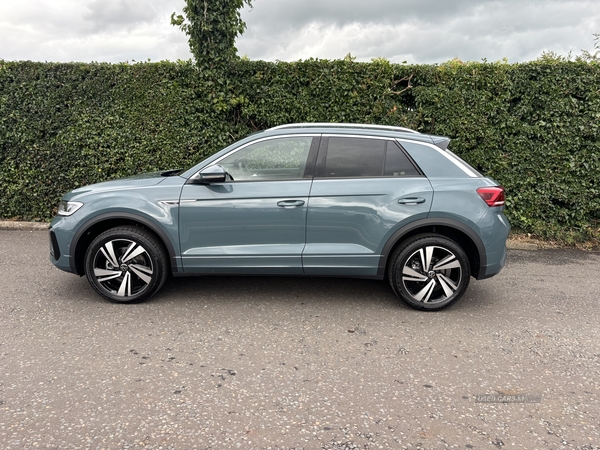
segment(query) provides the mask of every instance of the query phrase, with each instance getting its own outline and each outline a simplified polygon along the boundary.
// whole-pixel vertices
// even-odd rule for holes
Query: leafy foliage
[[[576,61],[593,61],[600,62],[600,33],[594,33],[594,51],[592,52],[587,50],[583,50],[581,55],[577,57]]]
[[[199,66],[206,71],[221,70],[226,70],[230,62],[237,58],[237,51],[235,47],[235,38],[246,30],[246,24],[241,20],[240,9],[246,4],[251,6],[251,0],[186,0],[186,5],[183,9],[184,16],[173,13],[171,17],[171,24],[180,27],[189,37],[190,49]]]
[[[597,62],[546,60],[523,64],[491,63],[463,63],[457,60],[439,65],[396,65],[381,58],[365,64],[348,59],[331,61],[313,59],[289,63],[239,60],[230,61],[228,73],[218,81],[201,75],[202,69],[189,62],[124,64],[60,64],[0,61],[0,215],[9,218],[48,220],[62,193],[85,184],[147,171],[190,166],[248,133],[283,123],[316,121],[372,123],[398,125],[453,138],[450,148],[478,169],[507,188],[507,213],[515,229],[548,238],[583,239],[600,234],[600,66]]]

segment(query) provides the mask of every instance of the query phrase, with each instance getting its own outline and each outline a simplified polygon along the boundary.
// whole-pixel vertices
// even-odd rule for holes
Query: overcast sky
[[[549,0],[254,0],[253,9],[244,9],[242,16],[249,28],[236,44],[240,54],[255,59],[293,61],[312,57],[332,59],[341,58],[350,53],[360,61],[368,61],[375,57],[385,57],[393,62],[426,63],[440,63],[456,57],[464,61],[496,61],[506,57],[511,63],[537,59],[545,49],[566,55],[571,50],[574,54],[593,49],[593,33],[600,33],[600,0],[553,1]],[[184,6],[184,0],[0,0],[0,59],[46,61],[105,61],[109,62],[190,59],[187,37],[177,28],[170,25],[170,15]]]

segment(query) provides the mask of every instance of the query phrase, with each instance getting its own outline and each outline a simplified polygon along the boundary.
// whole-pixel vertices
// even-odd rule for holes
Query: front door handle
[[[426,200],[427,199],[414,197],[415,198],[402,198],[398,200],[398,203],[404,205],[412,205],[421,204],[426,202]]]
[[[287,208],[293,208],[305,205],[305,201],[301,200],[285,200],[283,201],[279,201],[276,206]]]

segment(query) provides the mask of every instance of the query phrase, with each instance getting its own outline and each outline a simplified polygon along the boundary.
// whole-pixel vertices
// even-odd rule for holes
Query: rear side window
[[[370,177],[381,176],[386,144],[385,140],[350,138],[335,138],[329,138],[324,177]]]
[[[384,169],[384,176],[416,176],[420,175],[416,168],[408,158],[402,149],[394,142],[388,140],[386,157]]]
[[[420,174],[396,142],[379,139],[334,137],[330,137],[323,142],[327,148],[324,158],[320,155],[320,164],[321,168],[319,176],[326,178],[386,177],[416,176]]]

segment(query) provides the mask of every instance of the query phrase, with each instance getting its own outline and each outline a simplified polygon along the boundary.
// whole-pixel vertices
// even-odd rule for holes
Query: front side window
[[[382,177],[419,176],[418,171],[399,146],[395,142],[381,139],[329,137],[327,146],[326,157],[321,163],[322,167],[320,177],[328,178]]]
[[[288,137],[264,140],[250,145],[224,158],[218,162],[230,175],[234,181],[263,181],[287,179],[298,179],[303,178],[312,141],[312,137]]]

